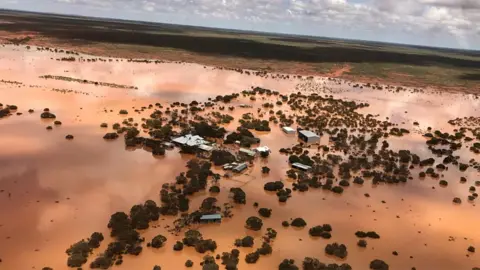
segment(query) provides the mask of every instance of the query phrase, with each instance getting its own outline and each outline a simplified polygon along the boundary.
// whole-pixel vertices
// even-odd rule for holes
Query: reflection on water
[[[0,103],[17,105],[24,114],[0,119],[0,256],[0,269],[39,269],[47,265],[57,269],[66,269],[66,247],[98,230],[108,236],[107,224],[110,214],[116,211],[128,211],[133,204],[149,199],[158,200],[160,185],[172,181],[190,157],[178,154],[178,150],[168,151],[164,158],[156,159],[141,149],[126,153],[121,140],[106,142],[101,138],[105,132],[99,126],[103,121],[110,124],[123,121],[117,110],[128,109],[136,122],[149,114],[135,114],[132,109],[158,102],[199,100],[248,89],[252,86],[261,86],[287,93],[295,89],[298,80],[268,79],[189,64],[145,64],[121,62],[61,62],[49,59],[62,55],[44,52],[30,52],[17,48],[0,48],[0,79],[22,81],[24,87],[0,83]],[[260,243],[261,234],[246,230],[243,225],[247,217],[257,214],[251,204],[258,202],[261,207],[273,208],[272,217],[264,220],[264,226],[278,229],[278,238],[273,245],[274,254],[262,258],[254,265],[247,265],[242,258],[255,248],[242,248],[239,269],[275,269],[283,258],[292,258],[299,262],[307,255],[328,263],[339,262],[323,252],[325,244],[336,241],[347,245],[349,253],[346,261],[356,269],[365,269],[370,261],[377,258],[387,261],[393,269],[469,269],[479,265],[478,255],[467,256],[467,247],[480,242],[480,215],[474,204],[452,205],[451,200],[455,195],[464,198],[468,195],[468,188],[479,174],[471,170],[467,171],[468,184],[460,184],[457,170],[444,171],[442,178],[450,181],[449,188],[440,188],[436,179],[414,180],[394,186],[350,186],[342,196],[320,190],[297,193],[285,204],[278,203],[277,197],[263,190],[263,183],[284,178],[288,165],[286,156],[277,153],[280,148],[297,144],[297,138],[283,134],[277,126],[269,133],[257,134],[273,153],[267,161],[259,161],[246,175],[222,180],[219,201],[227,201],[228,188],[242,185],[247,195],[247,205],[235,206],[234,217],[220,226],[201,225],[199,229],[206,238],[213,238],[219,245],[218,253],[232,249],[234,239],[247,235],[256,237],[256,248]],[[380,119],[387,117],[393,122],[417,131],[406,137],[389,139],[392,149],[410,149],[424,159],[431,156],[420,133],[430,126],[447,131],[453,130],[446,120],[458,117],[477,115],[479,101],[469,96],[448,94],[436,95],[425,93],[396,93],[367,89],[360,90],[318,79],[319,83],[332,88],[328,93],[337,97],[368,102],[370,107],[362,109],[364,113],[379,114]],[[168,234],[163,225],[171,224],[172,218],[161,218],[158,227],[142,233],[148,239],[160,233],[169,237],[166,246],[158,251],[146,248],[138,258],[126,258],[120,269],[151,269],[157,263],[164,269],[183,269],[186,259],[193,259],[196,269],[203,256],[188,248],[181,252],[174,252],[171,247],[179,238]],[[298,217],[305,218],[309,227],[329,223],[333,228],[331,240],[309,238],[308,228],[301,230],[280,227],[281,221]],[[138,91],[128,91],[60,81],[38,79],[45,74],[58,75],[138,86]],[[358,230],[376,230],[382,239],[369,240],[367,249],[357,248],[354,233]],[[38,114],[47,106],[64,124],[49,131],[44,130],[49,123],[42,122]],[[66,94],[50,91],[53,87],[95,93],[91,95]],[[196,208],[207,193],[193,197],[191,209]],[[467,148],[458,152],[467,162],[472,156]],[[249,110],[237,108],[233,113],[236,119]],[[268,176],[262,175],[260,168],[266,165],[272,169]],[[66,134],[76,135],[73,141],[64,140]],[[418,127],[411,127],[414,121],[420,122]],[[29,108],[35,109],[35,113],[27,114]],[[104,250],[107,241],[96,252]],[[225,127],[231,131],[235,123]],[[400,256],[391,255],[396,250]],[[457,240],[449,241],[450,235]]]

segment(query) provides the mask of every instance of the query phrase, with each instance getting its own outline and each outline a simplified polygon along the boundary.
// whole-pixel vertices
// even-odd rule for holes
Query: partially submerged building
[[[214,148],[213,146],[208,146],[210,145],[201,144],[203,145],[200,145],[197,147],[201,150],[208,152],[212,152]]]
[[[320,136],[313,132],[308,130],[299,130],[298,133],[298,138],[303,141],[307,143],[316,143],[320,142]]]
[[[245,163],[242,163],[238,165],[231,170],[236,173],[240,173],[247,169],[248,167],[249,166]]]
[[[312,167],[301,163],[293,163],[292,166],[293,168],[304,171],[308,171],[312,169]]]
[[[262,147],[258,147],[254,150],[261,153],[262,152],[266,152],[270,153],[271,151],[268,146],[260,146]]]
[[[220,223],[222,219],[222,216],[219,214],[206,214],[201,216],[199,221],[202,223]]]
[[[242,148],[240,148],[239,151],[241,153],[243,153],[249,156],[254,157],[256,156],[256,152],[248,149]]]
[[[289,134],[295,134],[296,132],[296,130],[290,127],[283,127],[282,130],[284,133]]]
[[[208,141],[204,140],[201,136],[188,134],[187,135],[179,137],[176,138],[172,140],[172,142],[178,145],[182,146],[184,145],[193,147],[197,146],[197,147],[204,144],[208,144]]]

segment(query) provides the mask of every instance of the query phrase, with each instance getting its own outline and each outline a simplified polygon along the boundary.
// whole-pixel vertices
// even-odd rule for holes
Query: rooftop
[[[189,135],[187,135],[173,139],[173,142],[184,145],[192,146],[196,146],[204,144],[208,142],[201,137],[202,136],[187,134]]]
[[[293,163],[292,166],[298,168],[305,170],[307,170],[311,169],[311,166],[306,165],[301,163]]]
[[[199,149],[210,152],[211,151],[213,150],[213,147],[208,145],[202,144],[203,145],[199,145]]]
[[[318,137],[320,136],[315,133],[311,131],[307,130],[302,130],[298,132],[306,137]]]
[[[262,147],[258,147],[257,146],[256,151],[261,152],[271,152],[271,151],[268,146],[260,146]]]
[[[208,214],[206,215],[202,215],[200,219],[201,220],[207,220],[216,219],[220,219],[223,217],[219,214]]]
[[[242,148],[240,148],[239,151],[243,153],[247,154],[251,156],[255,156],[257,154],[253,151],[248,149]]]

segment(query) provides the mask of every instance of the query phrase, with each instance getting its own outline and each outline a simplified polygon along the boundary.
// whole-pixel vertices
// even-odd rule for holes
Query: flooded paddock
[[[149,104],[161,103],[164,107],[173,102],[205,102],[217,96],[240,92],[257,86],[274,90],[286,95],[295,92],[331,95],[335,98],[368,103],[369,107],[357,109],[361,114],[373,114],[379,120],[387,120],[410,130],[410,134],[388,138],[391,150],[411,150],[423,160],[432,156],[423,136],[428,127],[450,133],[456,128],[446,122],[452,119],[479,115],[479,100],[473,95],[438,93],[430,89],[418,91],[409,88],[399,92],[353,87],[354,82],[341,82],[324,78],[303,79],[295,78],[283,79],[263,77],[186,63],[138,63],[120,59],[93,62],[83,61],[68,62],[55,60],[68,55],[18,47],[0,47],[0,103],[19,107],[10,115],[0,120],[0,269],[42,269],[45,265],[57,269],[68,269],[66,249],[72,244],[98,231],[106,237],[99,248],[94,250],[84,268],[111,242],[107,225],[112,214],[118,211],[128,212],[132,205],[142,203],[149,199],[159,202],[159,194],[163,184],[172,182],[179,173],[187,170],[185,165],[193,156],[179,153],[179,149],[167,150],[164,157],[156,157],[141,149],[126,149],[123,140],[105,141],[102,137],[115,124],[131,117],[135,123],[149,117],[153,110],[133,111]],[[272,152],[267,159],[257,158],[244,174],[219,180],[221,193],[212,196],[207,189],[190,197],[190,209],[197,209],[205,197],[216,196],[219,205],[229,200],[230,187],[241,187],[247,195],[247,204],[234,206],[232,218],[224,219],[221,224],[194,225],[205,237],[215,240],[218,247],[213,256],[232,250],[236,239],[249,235],[255,238],[254,248],[241,248],[238,269],[277,269],[283,258],[294,259],[299,267],[304,257],[314,257],[325,263],[348,263],[355,269],[366,269],[373,259],[383,259],[393,269],[470,269],[480,266],[479,255],[466,251],[469,246],[478,246],[480,239],[480,213],[474,202],[468,202],[469,188],[479,179],[478,171],[472,167],[463,173],[453,166],[441,172],[440,179],[419,178],[420,167],[411,169],[412,180],[394,185],[380,184],[349,185],[341,195],[320,188],[296,193],[285,203],[279,203],[275,193],[264,191],[265,182],[281,180],[289,187],[294,182],[285,175],[290,168],[287,155],[278,153],[280,149],[292,147],[298,143],[297,136],[284,134],[278,124],[270,123],[271,132],[253,132]],[[124,255],[123,265],[111,267],[121,269],[152,269],[155,264],[165,269],[183,269],[187,259],[194,261],[193,269],[199,269],[204,255],[187,246],[181,252],[172,250],[172,246],[183,238],[183,231],[177,236],[170,234],[166,225],[172,226],[173,217],[161,216],[159,221],[152,222],[149,229],[139,232],[149,242],[155,235],[162,234],[168,239],[164,247],[155,249],[145,247],[139,256]],[[224,112],[236,118],[229,124],[221,125],[228,131],[235,131],[242,114],[257,111],[264,102],[274,102],[279,98],[266,96],[255,101],[242,96],[225,105]],[[261,245],[265,227],[277,230],[278,236],[272,243],[273,254],[260,257],[256,264],[246,264],[244,257]],[[258,216],[254,203],[272,210],[272,217],[263,219],[263,230],[256,232],[245,228],[245,220],[251,216]],[[133,86],[139,89],[122,89],[68,81],[41,79],[45,75],[62,76],[86,80]],[[335,242],[346,244],[349,256],[342,260],[324,253],[325,245]],[[309,237],[309,227],[330,223],[333,229],[331,240]],[[357,247],[356,231],[376,231],[381,239],[367,239],[367,248]],[[464,146],[454,153],[465,163],[479,157]],[[302,217],[307,223],[306,228],[282,227],[281,222]],[[44,108],[48,108],[63,125],[55,126],[52,120],[39,119]],[[284,105],[273,109],[292,114],[301,114]],[[261,173],[262,165],[272,169],[268,175]],[[452,204],[453,197],[462,198],[462,205]],[[438,185],[441,179],[449,180],[446,188]],[[321,144],[329,144],[327,136],[322,136]],[[224,174],[220,167],[214,167],[213,172]],[[128,110],[128,115],[118,115],[121,109]],[[249,104],[253,108],[240,108],[239,104]],[[320,151],[315,147],[310,148],[311,155]],[[75,135],[73,140],[65,140],[67,134]],[[468,179],[466,183],[460,183],[461,175]],[[108,123],[108,128],[101,128],[100,123]],[[214,111],[208,107],[202,114]],[[149,136],[141,128],[140,135]],[[74,56],[88,59],[92,56]],[[236,108],[228,112],[229,106]]]

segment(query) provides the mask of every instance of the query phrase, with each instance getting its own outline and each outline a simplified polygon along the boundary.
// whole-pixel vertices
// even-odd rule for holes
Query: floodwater
[[[40,269],[46,265],[56,269],[67,269],[65,251],[70,245],[96,231],[109,235],[106,225],[111,214],[117,211],[128,211],[132,205],[152,199],[158,203],[161,185],[173,181],[191,157],[179,154],[177,150],[168,151],[164,158],[155,158],[144,150],[126,151],[122,140],[107,142],[102,139],[107,130],[100,128],[100,123],[107,122],[109,126],[126,118],[116,114],[121,109],[127,109],[137,123],[149,113],[136,114],[133,110],[149,104],[173,102],[205,101],[209,98],[259,86],[285,93],[296,91],[316,91],[336,97],[369,103],[370,107],[361,110],[417,131],[405,137],[388,139],[392,149],[410,149],[424,159],[431,156],[420,133],[430,127],[451,131],[448,120],[458,117],[478,115],[479,101],[472,96],[459,94],[435,94],[431,92],[391,92],[368,89],[360,89],[318,78],[308,83],[299,79],[284,80],[260,77],[191,64],[162,63],[156,64],[117,62],[66,62],[54,60],[67,55],[59,53],[28,51],[22,47],[0,47],[0,80],[23,82],[21,86],[0,81],[0,103],[17,105],[22,115],[0,118],[0,269]],[[230,187],[242,187],[247,195],[247,205],[234,207],[234,217],[218,225],[200,225],[199,229],[205,237],[214,239],[218,245],[217,253],[231,250],[235,239],[248,235],[255,236],[255,248],[241,248],[239,269],[276,269],[284,258],[295,259],[299,266],[304,256],[314,257],[325,263],[348,263],[355,269],[367,269],[372,259],[383,259],[394,269],[469,269],[480,266],[480,256],[466,251],[469,246],[478,246],[480,242],[480,213],[475,204],[466,202],[469,187],[478,179],[478,173],[470,169],[464,174],[469,182],[460,185],[458,170],[444,171],[442,179],[449,180],[449,186],[441,189],[437,180],[416,178],[400,185],[350,186],[341,196],[318,189],[296,194],[285,204],[279,204],[276,196],[263,191],[264,182],[287,178],[284,173],[289,169],[287,157],[278,153],[279,149],[293,146],[298,140],[283,133],[274,125],[271,132],[256,135],[273,150],[267,161],[259,160],[244,175],[220,180],[221,192],[217,196],[220,202],[226,202]],[[151,270],[156,263],[164,269],[183,269],[186,259],[194,261],[196,270],[203,256],[187,246],[182,252],[173,252],[172,245],[181,238],[168,234],[164,226],[172,224],[173,219],[161,217],[157,227],[141,233],[147,240],[158,234],[168,236],[166,246],[156,251],[145,247],[139,257],[126,256],[122,266],[113,268]],[[264,228],[271,227],[278,231],[278,237],[272,244],[273,254],[259,259],[256,264],[247,265],[242,258],[261,244],[261,233],[244,229],[245,220],[256,213],[253,202],[274,210],[271,218],[264,218]],[[43,75],[56,75],[96,81],[137,86],[138,90],[110,88],[64,81],[39,79]],[[325,244],[336,242],[347,244],[349,255],[343,262],[324,254]],[[314,239],[308,235],[308,228],[325,223],[333,225],[332,240]],[[354,234],[358,230],[377,232],[382,238],[368,241],[368,247],[362,250],[356,246],[357,239]],[[43,108],[49,108],[63,124],[48,132],[45,128],[53,123],[39,119]],[[308,225],[305,229],[282,228],[281,221],[303,217]],[[195,209],[209,193],[194,195],[190,209]],[[457,152],[463,162],[475,157],[466,148]],[[241,114],[256,109],[235,108],[235,123]],[[74,90],[89,94],[52,92],[53,88]],[[258,106],[262,101],[241,100],[232,104],[249,103]],[[260,168],[266,165],[272,170],[268,176],[262,175]],[[456,196],[462,198],[463,204],[454,206],[451,199]],[[91,257],[105,249],[108,237]],[[76,136],[73,141],[64,140],[67,133]],[[230,124],[225,127],[231,131],[236,124]],[[411,124],[415,121],[421,123],[417,128]],[[35,109],[30,115],[27,109]]]

